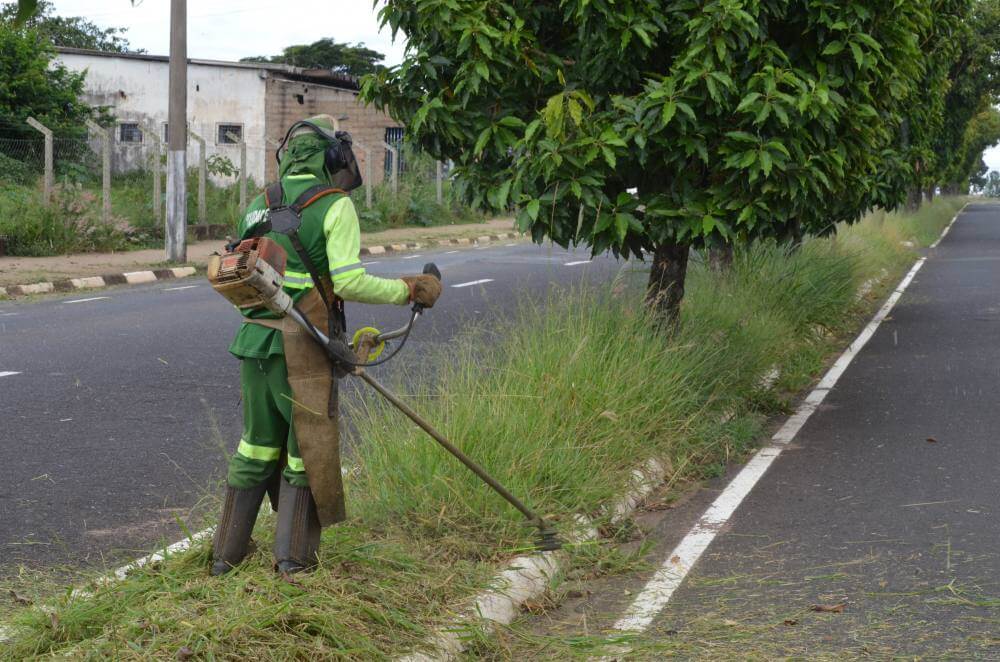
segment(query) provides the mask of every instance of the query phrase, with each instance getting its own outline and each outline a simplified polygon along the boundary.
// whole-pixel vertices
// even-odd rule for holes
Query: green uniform
[[[308,487],[308,482],[292,424],[292,393],[289,385],[280,331],[251,323],[243,323],[229,349],[231,353],[242,360],[241,379],[244,413],[244,433],[229,464],[228,482],[231,487],[248,488],[265,483],[277,467],[284,449],[286,453],[285,478],[295,487]],[[336,295],[345,300],[377,304],[407,304],[410,290],[402,280],[378,278],[367,274],[360,260],[360,232],[357,214],[350,197],[333,193],[303,209],[299,238],[316,269],[330,272]],[[317,170],[314,159],[294,159],[297,145],[308,144],[308,140],[296,139],[282,164],[282,182],[285,204],[289,204],[310,187],[327,182],[321,166]],[[265,235],[283,246],[288,254],[284,289],[298,302],[314,285],[311,277],[286,236],[272,232]],[[240,237],[245,236],[256,224],[267,220],[267,206],[261,194],[249,206],[239,225]],[[255,318],[275,318],[273,314],[263,310],[243,311],[244,316]]]

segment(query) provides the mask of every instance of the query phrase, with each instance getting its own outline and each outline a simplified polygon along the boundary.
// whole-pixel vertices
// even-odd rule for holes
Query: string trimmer
[[[274,241],[265,237],[245,240],[223,256],[213,256],[209,263],[208,278],[214,289],[239,308],[264,308],[280,316],[287,316],[303,327],[341,369],[348,374],[362,379],[515,508],[538,529],[537,549],[544,551],[561,549],[561,544],[550,524],[516,497],[504,486],[389,390],[366,372],[365,368],[383,363],[394,357],[403,347],[415,322],[425,311],[422,305],[414,303],[408,323],[399,329],[384,334],[370,327],[358,330],[351,344],[336,338],[332,341],[306,318],[283,289],[286,255],[284,249]],[[387,357],[374,361],[390,341],[402,337],[398,347]],[[423,272],[441,279],[441,274],[435,264],[426,264]]]

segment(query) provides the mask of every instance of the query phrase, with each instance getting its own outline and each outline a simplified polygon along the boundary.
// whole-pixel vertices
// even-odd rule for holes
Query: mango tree
[[[737,0],[650,2],[642,0],[564,0],[560,2],[427,0],[389,0],[381,11],[382,21],[408,40],[403,64],[365,79],[362,95],[407,125],[408,138],[438,158],[451,158],[475,202],[498,209],[518,206],[518,223],[538,241],[548,238],[562,246],[582,244],[623,257],[653,254],[647,299],[666,319],[674,318],[683,294],[689,248],[829,229],[838,221],[853,221],[874,204],[896,204],[905,190],[907,172],[897,146],[904,105],[914,101],[923,68],[922,40],[930,33],[935,11],[930,0],[896,0],[876,2]],[[888,162],[900,176],[883,177]]]

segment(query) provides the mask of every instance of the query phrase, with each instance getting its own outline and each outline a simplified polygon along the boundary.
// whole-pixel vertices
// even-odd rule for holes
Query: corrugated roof
[[[256,62],[238,62],[189,58],[188,63],[193,65],[251,69],[255,69],[282,73],[297,80],[314,82],[352,90],[359,90],[358,78],[330,70],[313,68],[307,69],[285,64]],[[162,55],[154,55],[142,53],[120,53],[69,47],[56,47],[57,52],[64,54],[93,56],[124,59],[152,61],[168,63],[170,57]]]

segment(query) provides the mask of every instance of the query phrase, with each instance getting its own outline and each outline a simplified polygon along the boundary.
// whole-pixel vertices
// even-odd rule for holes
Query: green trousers
[[[308,487],[308,482],[292,424],[292,393],[288,381],[286,362],[283,356],[277,355],[264,359],[246,358],[241,361],[241,387],[243,407],[243,435],[228,467],[228,485],[237,488],[249,488],[265,483],[278,467],[284,450],[287,455],[283,475],[290,484],[296,487]]]

